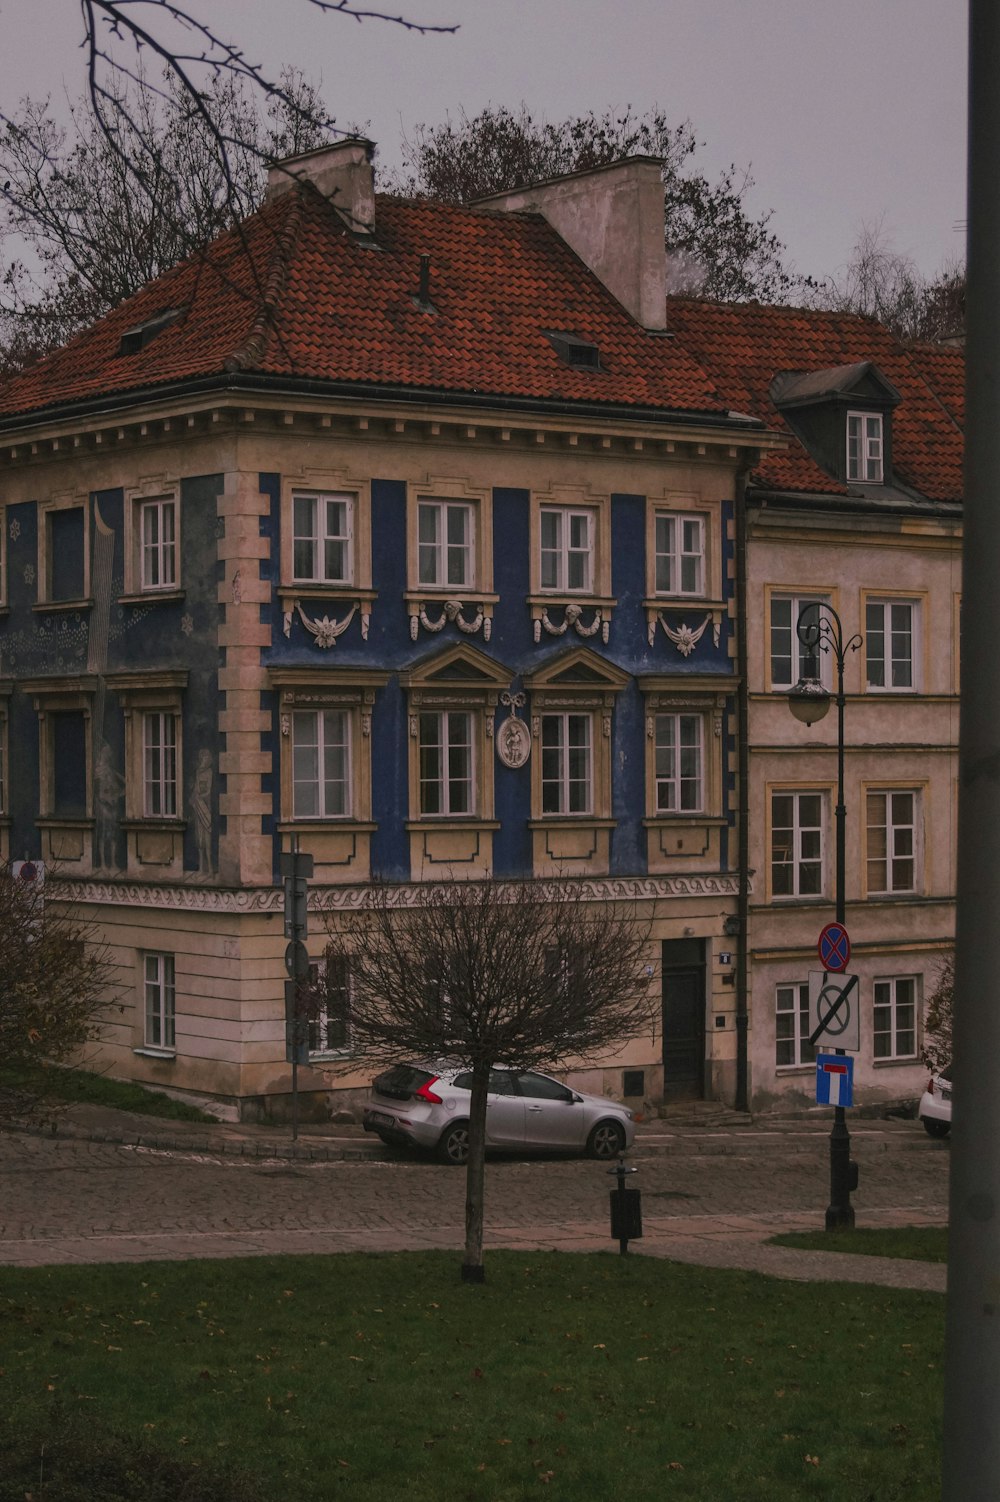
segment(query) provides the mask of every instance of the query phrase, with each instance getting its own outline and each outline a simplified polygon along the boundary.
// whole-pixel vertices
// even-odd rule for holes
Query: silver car
[[[594,1158],[610,1160],[632,1145],[634,1138],[633,1113],[623,1104],[573,1090],[543,1073],[497,1066],[491,1070],[487,1106],[487,1151],[541,1151],[585,1153]],[[461,1066],[427,1064],[396,1064],[373,1080],[371,1101],[363,1116],[364,1130],[377,1134],[385,1143],[434,1151],[445,1163],[461,1165],[468,1159],[471,1071]]]

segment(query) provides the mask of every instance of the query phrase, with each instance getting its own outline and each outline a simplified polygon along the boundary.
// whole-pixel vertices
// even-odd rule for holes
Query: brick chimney
[[[571,174],[477,200],[477,206],[509,211],[528,211],[540,213],[641,325],[654,332],[666,329],[666,269],[664,201],[660,160],[638,155],[608,165]]]
[[[374,144],[363,137],[351,137],[272,163],[268,169],[268,182],[265,201],[271,201],[285,194],[299,181],[310,181],[324,197],[329,198],[351,230],[364,236],[374,233],[375,207],[372,161]]]

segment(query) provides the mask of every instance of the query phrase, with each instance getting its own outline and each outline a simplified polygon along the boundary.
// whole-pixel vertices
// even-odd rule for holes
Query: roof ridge
[[[303,216],[303,195],[299,187],[282,196],[287,208],[279,228],[275,233],[275,244],[270,266],[261,286],[261,294],[258,312],[243,343],[224,359],[223,367],[230,375],[262,364],[272,335],[276,332],[275,323],[278,301],[286,283],[291,262],[301,231]]]

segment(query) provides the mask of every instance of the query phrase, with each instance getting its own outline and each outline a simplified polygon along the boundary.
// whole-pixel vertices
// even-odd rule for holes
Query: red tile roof
[[[375,244],[361,243],[344,230],[336,212],[309,187],[285,193],[198,256],[168,272],[59,351],[0,387],[0,417],[229,372],[462,394],[724,414],[727,407],[685,346],[640,328],[541,217],[380,197],[377,201]],[[602,370],[568,367],[543,335],[543,329],[573,332],[599,345]],[[170,306],[187,310],[135,355],[118,354],[121,334]],[[430,254],[430,313],[416,306],[421,254]]]
[[[958,502],[962,496],[962,387],[965,363],[962,351],[940,346],[904,347],[878,322],[848,314],[752,304],[723,304],[687,299],[669,299],[668,326],[709,375],[729,407],[761,419],[769,428],[791,432],[769,397],[770,382],[779,371],[814,372],[871,360],[900,394],[902,400],[892,413],[894,476],[928,500]],[[762,487],[808,493],[846,494],[846,490],[817,465],[795,437],[787,451],[767,455],[753,479]]]

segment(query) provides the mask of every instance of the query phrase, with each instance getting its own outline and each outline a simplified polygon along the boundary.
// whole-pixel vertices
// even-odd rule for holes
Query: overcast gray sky
[[[527,106],[552,121],[592,108],[661,106],[676,123],[690,117],[703,148],[697,158],[710,178],[731,162],[751,172],[756,184],[748,203],[754,212],[774,209],[773,225],[799,272],[822,276],[845,264],[862,223],[883,219],[887,235],[928,274],[964,250],[967,14],[964,0],[729,0],[389,0],[389,9],[413,19],[460,23],[455,36],[419,36],[384,23],[322,14],[306,0],[191,0],[191,5],[271,69],[295,63],[317,82],[338,123],[366,123],[388,162],[398,161],[400,135],[419,122],[434,123],[463,107],[472,114],[488,103]],[[79,0],[0,0],[0,102],[8,112],[24,93],[79,94],[84,86]]]

